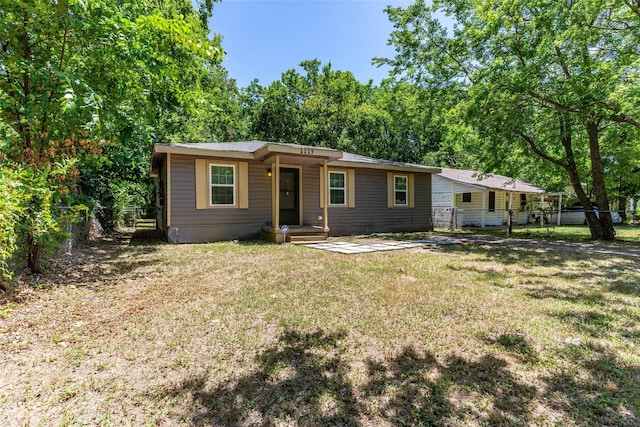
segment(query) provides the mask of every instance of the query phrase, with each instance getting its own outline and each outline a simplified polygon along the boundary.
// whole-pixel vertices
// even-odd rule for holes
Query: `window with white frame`
[[[339,172],[329,171],[329,205],[336,206],[346,206],[346,172]]]
[[[236,182],[235,173],[236,173],[235,166],[231,165],[210,164],[210,184],[211,206],[231,206],[235,205],[235,186]]]
[[[408,206],[408,176],[394,176],[394,204],[400,206]]]

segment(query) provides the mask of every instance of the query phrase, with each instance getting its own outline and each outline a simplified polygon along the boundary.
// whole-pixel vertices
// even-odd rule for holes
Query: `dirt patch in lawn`
[[[171,245],[143,236],[117,235],[56,261],[44,276],[30,277],[13,300],[0,306],[0,424],[4,425],[116,424],[207,425],[638,425],[640,406],[640,289],[640,265],[632,258],[529,248],[496,248],[449,244],[435,248],[345,255],[291,245],[273,245],[260,242]]]

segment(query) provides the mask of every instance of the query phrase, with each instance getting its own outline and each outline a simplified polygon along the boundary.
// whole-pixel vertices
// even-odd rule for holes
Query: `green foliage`
[[[254,81],[244,92],[244,102],[245,114],[251,126],[250,133],[253,138],[259,139],[330,147],[369,156],[394,160],[421,163],[426,154],[438,149],[444,130],[438,116],[443,111],[434,97],[411,85],[388,83],[378,87],[371,83],[365,84],[358,82],[350,72],[333,70],[330,63],[322,66],[319,60],[308,60],[301,63],[302,73],[292,69],[283,73],[281,79],[264,88]]]
[[[76,205],[70,209],[60,209],[61,206],[70,200],[63,182],[73,163],[68,161],[40,169],[33,167],[20,167],[5,161],[0,167],[0,282],[8,283],[12,276],[11,263],[17,253],[28,253],[34,263],[28,266],[37,271],[40,251],[46,253],[57,249],[58,243],[65,235],[60,225],[69,222],[75,222],[82,218],[88,209],[83,205]]]
[[[11,271],[8,264],[12,257],[17,247],[18,233],[17,226],[19,219],[23,217],[25,211],[25,207],[22,198],[20,183],[17,172],[3,165],[0,165],[0,284],[11,277]]]
[[[21,248],[35,272],[41,250],[54,245],[62,214],[58,207],[66,195],[81,192],[89,199],[106,196],[106,200],[95,201],[119,212],[122,203],[129,203],[129,195],[149,192],[148,162],[154,134],[168,140],[215,132],[221,139],[233,134],[236,124],[229,120],[216,120],[222,108],[232,110],[235,100],[225,90],[234,86],[219,64],[223,54],[218,36],[210,38],[206,20],[211,15],[213,4],[211,0],[197,2],[198,10],[190,0],[114,0],[39,2],[0,0],[0,161],[4,161],[2,179],[16,184],[15,188],[3,188],[3,216],[22,219],[2,228],[2,267],[6,272],[8,259]],[[62,211],[67,215],[74,211],[73,207]]]
[[[388,8],[395,29],[390,38],[398,53],[394,59],[378,61],[392,65],[397,76],[429,90],[440,87],[459,100],[446,118],[450,127],[469,128],[469,138],[464,143],[470,151],[474,151],[485,169],[501,172],[520,171],[519,178],[546,178],[552,187],[563,187],[555,178],[562,171],[564,184],[571,182],[583,207],[590,207],[590,196],[582,184],[588,182],[602,215],[589,221],[593,238],[612,239],[614,233],[609,214],[609,189],[630,175],[632,169],[626,159],[637,164],[640,160],[637,143],[640,125],[640,94],[637,89],[640,85],[638,53],[638,28],[640,16],[630,3],[591,0],[550,2],[526,0],[509,0],[494,4],[483,1],[443,0],[428,6],[421,0],[405,9]],[[438,13],[448,14],[457,22],[453,32],[447,31],[436,19]]]

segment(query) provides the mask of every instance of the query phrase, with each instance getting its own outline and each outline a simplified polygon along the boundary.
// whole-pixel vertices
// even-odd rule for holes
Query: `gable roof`
[[[409,163],[377,159],[345,152],[329,148],[285,143],[278,143],[262,141],[244,141],[240,142],[200,143],[175,143],[171,144],[157,143],[153,145],[153,159],[159,155],[167,153],[191,155],[223,157],[241,159],[249,159],[262,160],[276,154],[289,155],[327,160],[330,166],[355,167],[354,166],[365,168],[432,173],[440,172],[440,168]]]
[[[504,191],[510,191],[524,193],[544,193],[545,190],[541,187],[519,180],[505,176],[494,174],[483,174],[480,172],[469,170],[442,168],[442,171],[436,175],[456,182],[481,188]]]

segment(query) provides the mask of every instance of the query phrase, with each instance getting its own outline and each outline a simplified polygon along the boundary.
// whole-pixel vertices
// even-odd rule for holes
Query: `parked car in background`
[[[561,210],[560,219],[560,225],[587,225],[587,220],[584,208],[580,205],[566,206]],[[622,223],[622,219],[620,215],[617,211],[611,211],[612,223],[617,224]],[[550,213],[549,223],[553,225],[557,223],[558,211]],[[594,206],[593,209],[597,217],[599,218],[599,212],[598,208]]]

